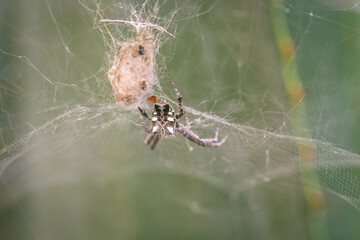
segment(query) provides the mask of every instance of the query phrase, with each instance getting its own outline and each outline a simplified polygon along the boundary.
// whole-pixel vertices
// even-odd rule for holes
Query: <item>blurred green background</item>
[[[358,33],[360,19],[357,4],[351,1],[293,0],[193,1],[189,0],[161,1],[119,1],[1,0],[0,6],[0,239],[360,239],[360,155],[359,63],[360,49]],[[125,109],[115,103],[111,87],[106,76],[116,51],[104,26],[98,24],[102,14],[104,18],[122,19],[137,16],[163,26],[176,35],[175,40],[154,30],[162,45],[157,56],[159,85],[154,90],[157,95],[175,100],[175,95],[166,78],[173,79],[181,94],[190,116],[192,130],[202,137],[213,136],[216,126],[220,126],[220,138],[229,135],[228,141],[219,149],[203,148],[187,141],[181,136],[169,140],[163,139],[153,152],[143,144],[146,134],[140,124],[139,114],[136,108]],[[134,35],[130,26],[107,25],[114,38],[124,41]],[[142,103],[149,113],[151,104]]]

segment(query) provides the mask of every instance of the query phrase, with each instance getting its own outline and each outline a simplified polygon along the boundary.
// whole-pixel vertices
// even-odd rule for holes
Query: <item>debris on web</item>
[[[122,20],[101,19],[99,23],[115,23],[130,24],[136,28],[136,35],[126,41],[122,42],[118,51],[114,58],[112,66],[109,70],[107,75],[114,91],[114,96],[119,103],[126,106],[133,105],[139,102],[144,94],[152,87],[156,78],[155,69],[155,58],[157,46],[156,45],[155,38],[149,28],[154,28],[165,33],[174,38],[175,36],[166,31],[163,27],[150,23],[137,22]]]

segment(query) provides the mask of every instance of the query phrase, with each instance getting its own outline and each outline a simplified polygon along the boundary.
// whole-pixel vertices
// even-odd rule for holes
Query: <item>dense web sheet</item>
[[[221,1],[156,1],[38,1],[34,3],[18,0],[12,6],[2,3],[7,12],[2,12],[2,33],[0,52],[0,109],[1,115],[0,144],[1,214],[15,206],[26,223],[21,235],[29,233],[33,239],[51,236],[64,227],[74,230],[80,239],[88,237],[86,231],[97,234],[112,232],[127,239],[175,234],[183,239],[195,233],[217,239],[227,239],[239,235],[260,239],[276,239],[280,236],[306,240],[306,218],[303,213],[305,202],[303,192],[312,186],[329,198],[328,211],[342,211],[331,205],[331,201],[347,202],[344,207],[358,215],[360,208],[360,157],[358,92],[360,88],[355,54],[358,50],[358,26],[352,25],[360,5],[355,1],[286,1],[274,6],[269,1],[244,1],[240,3]],[[168,100],[176,110],[176,97],[167,79],[171,78],[181,92],[192,130],[204,138],[213,136],[216,126],[220,127],[219,138],[229,135],[227,142],[220,149],[202,148],[179,136],[173,139],[162,140],[153,152],[143,142],[146,137],[136,106],[122,107],[116,103],[107,73],[118,50],[118,44],[134,37],[136,29],[128,25],[98,23],[101,18],[120,19],[153,23],[163,27],[175,35],[175,40],[157,29],[152,30],[156,44],[156,59],[154,83],[139,104],[150,113],[153,105],[144,101],[150,94]],[[282,77],[283,72],[269,19],[271,6],[285,14],[296,48],[295,60],[306,92],[306,109],[306,113],[298,118],[299,122],[307,121],[309,125],[297,125],[291,121],[291,116],[299,108],[290,105]],[[60,219],[68,219],[68,225],[52,225],[49,221],[55,214]],[[197,227],[180,233],[177,227],[187,221]],[[156,235],[157,222],[167,226],[164,235]],[[289,223],[288,228],[274,231],[271,225]],[[173,224],[164,220],[176,215],[181,221]],[[89,227],[102,221],[109,224],[94,230]],[[63,231],[57,237],[65,239],[71,231]],[[313,204],[324,209],[324,199]],[[86,230],[80,233],[75,227],[80,225]],[[210,231],[201,231],[209,226],[215,226]],[[297,221],[289,222],[295,214]],[[85,222],[88,217],[93,218],[92,222]],[[26,11],[32,6],[37,11]]]

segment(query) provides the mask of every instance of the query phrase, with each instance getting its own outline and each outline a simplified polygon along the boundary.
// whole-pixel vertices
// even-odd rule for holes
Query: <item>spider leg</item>
[[[201,146],[218,147],[220,146],[227,140],[228,136],[228,135],[224,137],[221,141],[218,142],[217,140],[218,134],[218,127],[217,129],[214,138],[208,138],[202,139],[189,129],[179,123],[177,123],[177,131],[190,140]]]
[[[214,138],[216,142],[218,138],[218,135],[219,127],[216,127],[215,137],[214,135]]]
[[[177,96],[178,101],[179,113],[176,114],[176,119],[177,119],[181,118],[184,114],[184,111],[182,101],[182,97],[179,92],[174,83],[170,78],[169,80],[172,85]]]
[[[161,137],[161,135],[157,133],[150,133],[146,139],[145,142],[145,144],[149,145],[152,150],[155,148]]]
[[[218,135],[219,127],[216,127],[215,135],[214,138],[207,138],[202,140],[205,140],[211,142],[217,142],[218,140]],[[226,137],[227,139],[227,136]]]
[[[186,111],[184,110],[185,124],[186,127],[189,127],[190,123],[189,122],[188,116]]]
[[[150,147],[152,150],[155,148],[161,137],[161,135],[157,134],[156,135],[153,141],[152,140],[152,145],[151,143]]]
[[[150,134],[151,132],[151,131],[146,125],[144,119],[144,118],[141,114],[140,119],[141,117],[141,122],[140,122],[143,127],[144,128],[146,133]]]
[[[148,119],[151,120],[151,119],[148,115],[142,108],[138,107],[139,110],[142,115],[143,116]]]

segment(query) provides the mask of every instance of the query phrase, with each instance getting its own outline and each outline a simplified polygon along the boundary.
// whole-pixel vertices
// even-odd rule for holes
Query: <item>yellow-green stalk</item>
[[[326,203],[324,194],[322,191],[316,172],[316,162],[317,158],[316,147],[311,141],[311,137],[308,131],[308,126],[306,112],[306,92],[299,76],[296,61],[296,46],[290,34],[288,27],[282,0],[270,0],[270,11],[275,41],[279,50],[279,58],[283,83],[287,91],[289,98],[289,115],[291,127],[294,135],[300,139],[296,143],[299,156],[299,165],[301,178],[301,182],[308,208],[308,226],[310,239],[327,239],[327,235],[325,211]]]

